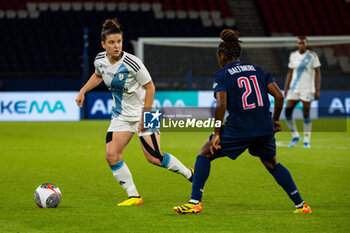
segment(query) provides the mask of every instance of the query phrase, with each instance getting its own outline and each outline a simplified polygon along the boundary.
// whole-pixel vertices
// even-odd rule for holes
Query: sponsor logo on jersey
[[[103,64],[99,64],[99,66],[101,69],[104,68],[108,68],[108,66]]]

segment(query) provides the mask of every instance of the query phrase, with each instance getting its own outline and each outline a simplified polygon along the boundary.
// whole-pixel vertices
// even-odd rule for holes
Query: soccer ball
[[[53,208],[57,207],[61,200],[62,196],[61,192],[58,187],[53,184],[47,183],[40,185],[36,190],[34,194],[34,198],[37,205],[41,208]]]

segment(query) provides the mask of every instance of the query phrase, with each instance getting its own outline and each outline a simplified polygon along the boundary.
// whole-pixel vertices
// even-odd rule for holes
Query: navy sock
[[[201,201],[203,192],[203,190],[205,183],[208,178],[209,177],[211,164],[209,159],[205,157],[198,155],[196,161],[194,169],[194,174],[192,186],[192,190],[191,199]]]
[[[295,205],[296,206],[300,205],[303,201],[291,175],[287,168],[285,168],[282,164],[278,163],[277,165],[271,173],[275,179],[278,184],[283,188]]]

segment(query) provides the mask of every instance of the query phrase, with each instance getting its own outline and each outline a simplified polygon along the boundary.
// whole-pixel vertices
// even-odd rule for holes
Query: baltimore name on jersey
[[[236,61],[228,64],[215,74],[213,82],[214,95],[220,91],[226,92],[227,96],[227,110],[229,114],[226,123],[221,129],[220,133],[222,137],[236,138],[247,137],[254,137],[274,134],[273,127],[273,121],[271,116],[267,85],[272,82],[275,82],[274,78],[269,74],[256,65],[244,63]]]

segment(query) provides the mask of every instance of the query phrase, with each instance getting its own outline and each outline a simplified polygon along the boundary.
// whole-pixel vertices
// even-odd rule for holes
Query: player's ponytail
[[[236,60],[240,57],[241,49],[239,37],[239,32],[235,30],[229,29],[225,29],[221,32],[220,36],[223,41],[219,44],[218,49],[218,57],[222,54],[224,54],[227,60]]]
[[[107,35],[112,34],[122,34],[121,26],[116,18],[112,19],[107,19],[103,24],[103,26],[101,34],[101,41],[105,41],[107,36]]]

